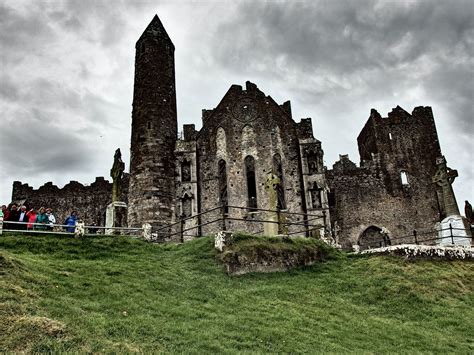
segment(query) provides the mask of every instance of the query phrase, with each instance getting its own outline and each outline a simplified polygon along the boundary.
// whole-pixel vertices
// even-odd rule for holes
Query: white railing
[[[127,235],[133,237],[142,237],[146,239],[148,237],[146,233],[148,229],[148,225],[144,224],[141,228],[137,227],[133,228],[129,227],[115,227],[93,226],[87,226],[82,222],[78,222],[74,225],[70,225],[47,223],[37,223],[10,221],[5,221],[0,216],[0,235],[4,232],[12,232],[25,233],[44,234],[67,235],[73,235],[76,237],[81,237],[85,235],[107,235],[111,234],[118,235]],[[62,231],[57,229],[72,229],[72,231]],[[97,231],[102,231],[102,233],[97,233]],[[15,226],[18,228],[11,228]]]

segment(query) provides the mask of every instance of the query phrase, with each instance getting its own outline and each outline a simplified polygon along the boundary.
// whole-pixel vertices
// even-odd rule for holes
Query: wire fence
[[[370,240],[359,240],[358,245],[361,250],[385,247],[393,245],[405,244],[426,245],[434,244],[455,245],[459,244],[466,245],[472,245],[474,225],[470,225],[469,229],[453,227],[451,222],[447,228],[436,228],[429,230],[413,230],[412,234],[396,237],[388,237],[388,235],[384,233],[379,233],[379,237],[373,238]]]
[[[244,232],[255,235],[274,235],[301,236],[331,239],[336,242],[334,233],[327,221],[327,209],[318,209],[308,213],[237,206],[231,205],[224,205],[187,217],[182,216],[179,220],[173,223],[151,226],[146,224],[141,227],[114,227],[78,224],[74,225],[33,223],[0,220],[0,234],[3,232],[35,234],[77,235],[87,235],[91,236],[100,235],[126,235],[132,237],[139,237],[154,242],[160,242],[173,241],[180,242],[205,235],[211,235],[221,231]],[[414,230],[411,234],[397,237],[389,236],[381,231],[367,239],[361,238],[357,243],[360,250],[370,249],[401,244],[465,244],[472,245],[473,225],[468,230],[454,227],[450,223],[448,229]]]
[[[241,231],[256,235],[263,235],[269,231],[273,234],[287,235],[318,236],[328,231],[327,218],[327,210],[323,209],[315,210],[316,213],[293,212],[285,210],[277,210],[229,205],[223,205],[211,209],[191,216],[180,218],[177,222],[153,228],[152,235],[155,241],[178,240],[182,242],[189,238],[193,238],[228,230],[237,231]]]

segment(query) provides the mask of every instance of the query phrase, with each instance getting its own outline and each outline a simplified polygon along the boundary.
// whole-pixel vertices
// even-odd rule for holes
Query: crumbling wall
[[[175,201],[176,205],[175,212],[176,210],[175,221],[184,220],[182,226],[180,225],[173,229],[176,232],[183,228],[183,240],[188,240],[198,235],[199,231],[197,227],[199,223],[198,217],[192,217],[197,215],[199,211],[198,200],[199,202],[198,189],[198,175],[196,149],[196,142],[195,140],[197,132],[195,130],[194,125],[185,125],[183,139],[177,140],[175,152],[176,160],[176,169],[175,173],[176,179],[176,196]],[[172,239],[179,240],[181,236],[176,234]]]
[[[197,136],[197,154],[199,170],[200,211],[206,211],[221,205],[219,182],[219,161],[225,160],[227,179],[227,201],[230,206],[249,207],[249,203],[246,158],[250,156],[254,159],[256,190],[256,207],[268,210],[270,206],[268,194],[265,190],[266,175],[273,170],[274,159],[277,155],[281,161],[286,211],[305,213],[305,207],[302,196],[303,192],[300,155],[298,137],[298,127],[291,117],[291,108],[289,102],[280,106],[269,96],[260,91],[255,84],[247,82],[245,90],[236,85],[232,86],[215,109],[203,111],[203,127]],[[262,223],[243,222],[228,220],[226,228],[232,230],[244,230],[255,233],[263,231]],[[229,214],[233,217],[251,220],[267,218],[264,212],[251,212],[244,210],[230,209]],[[222,210],[203,216],[201,223],[222,217]],[[216,224],[202,229],[204,234],[216,231]],[[290,216],[289,220],[302,221],[304,216]]]
[[[391,239],[413,234],[413,230],[424,231],[434,229],[435,224],[441,218],[437,196],[436,186],[431,182],[436,170],[436,160],[441,154],[433,116],[430,107],[416,107],[411,114],[397,106],[384,119],[373,109],[370,117],[357,139],[361,161],[359,168],[345,156],[340,156],[340,160],[326,174],[330,190],[332,227],[339,232],[340,243],[347,247],[358,242],[364,231],[371,226],[387,229]]]
[[[12,202],[28,205],[26,207],[38,209],[43,206],[52,208],[58,224],[62,224],[66,218],[74,210],[78,212],[79,217],[83,219],[86,225],[92,225],[105,226],[105,214],[107,205],[111,203],[112,189],[112,184],[102,177],[97,177],[95,181],[88,186],[86,186],[76,181],[71,181],[62,188],[58,187],[51,182],[45,184],[39,188],[35,189],[27,184],[23,184],[16,180],[13,185]],[[128,192],[129,174],[124,174],[122,181],[121,196],[121,200],[128,203]]]

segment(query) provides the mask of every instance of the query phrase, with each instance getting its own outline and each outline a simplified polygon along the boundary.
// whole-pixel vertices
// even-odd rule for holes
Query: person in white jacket
[[[56,219],[52,212],[52,210],[51,208],[47,208],[46,211],[46,216],[48,217],[49,223],[48,230],[53,230],[53,225],[56,224]]]

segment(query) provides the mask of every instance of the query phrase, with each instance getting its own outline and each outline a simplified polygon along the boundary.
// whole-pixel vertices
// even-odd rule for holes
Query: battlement
[[[440,151],[434,119],[431,107],[427,106],[426,107],[420,106],[414,108],[411,114],[399,106],[397,106],[383,118],[375,109],[372,109],[369,118],[360,133],[357,139],[361,161],[365,161],[372,160],[373,154],[383,154],[391,156],[403,154],[408,155],[408,147],[412,149],[429,152],[435,152],[437,155]],[[398,149],[396,154],[395,147],[407,147],[407,149]]]
[[[410,122],[410,120],[427,120],[425,119],[433,120],[433,115],[431,107],[427,106],[419,106],[414,108],[411,114],[398,105],[390,111],[387,115],[387,117],[383,117],[379,114],[377,110],[371,108],[371,113],[367,122],[366,125],[372,120],[378,125],[391,125]]]
[[[313,138],[314,138],[313,134],[312,123],[312,119],[310,118],[301,118],[300,122],[298,123],[297,124],[298,133],[298,137],[302,139]]]
[[[194,124],[184,124],[183,127],[183,140],[187,141],[191,141],[196,139],[197,132]]]
[[[289,100],[285,102],[281,105],[280,106],[291,118],[292,116],[291,103]]]

